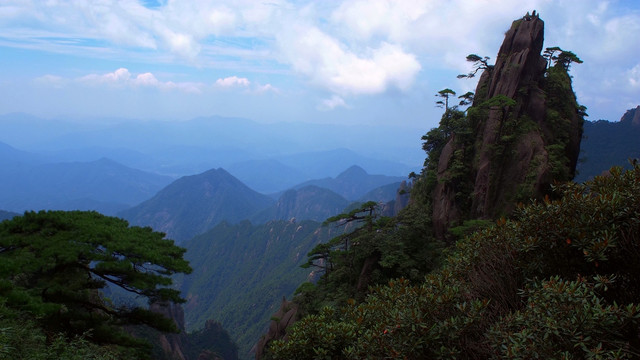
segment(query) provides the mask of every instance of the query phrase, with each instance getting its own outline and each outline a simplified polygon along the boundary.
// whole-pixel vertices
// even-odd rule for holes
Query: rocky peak
[[[501,94],[513,99],[518,90],[522,85],[538,79],[543,73],[546,67],[546,60],[540,56],[544,40],[544,22],[537,16],[526,16],[521,19],[514,21],[511,27],[506,33],[493,69],[490,73],[491,77],[488,98]]]
[[[558,64],[551,66],[541,54],[544,40],[544,23],[535,12],[513,22],[511,28],[507,31],[494,65],[485,69],[478,82],[473,105],[464,113],[454,110],[446,110],[443,120],[464,122],[467,130],[451,133],[439,154],[437,165],[432,168],[438,178],[432,194],[434,228],[437,236],[443,239],[448,228],[466,219],[477,218],[491,219],[511,212],[517,202],[543,196],[553,181],[566,181],[573,178],[578,157],[583,120],[571,86],[571,79],[567,72],[568,68]]]

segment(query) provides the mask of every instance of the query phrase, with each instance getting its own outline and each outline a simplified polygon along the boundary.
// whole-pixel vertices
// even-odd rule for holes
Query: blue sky
[[[475,80],[456,79],[456,75],[470,71],[464,57],[471,52],[494,58],[511,21],[536,8],[546,26],[545,47],[556,46],[575,52],[585,63],[571,66],[579,102],[588,107],[589,119],[618,120],[625,110],[640,104],[640,1],[552,0],[423,0],[360,0],[326,1],[244,0],[234,1],[140,0],[1,1],[0,11],[0,113],[23,112],[47,118],[92,119],[106,117],[175,120],[214,115],[248,118],[259,122],[301,122],[392,125],[423,129],[436,126],[442,110],[435,107],[435,92],[449,87],[461,94],[475,88]]]

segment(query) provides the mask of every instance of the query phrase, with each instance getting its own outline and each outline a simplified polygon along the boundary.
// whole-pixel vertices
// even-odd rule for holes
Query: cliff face
[[[565,181],[573,178],[578,157],[583,123],[567,71],[569,66],[558,64],[548,67],[547,60],[541,56],[544,37],[544,22],[537,16],[526,16],[514,22],[505,37],[494,65],[485,69],[478,83],[473,104],[468,110],[465,118],[467,134],[463,131],[453,132],[439,155],[437,167],[437,181],[432,192],[434,225],[437,236],[444,237],[447,229],[461,220],[475,218],[493,218],[510,213],[517,202],[545,195],[553,181]]]
[[[506,109],[500,106],[490,107],[487,119],[480,119],[476,130],[478,159],[471,216],[490,217],[503,206],[498,206],[500,194],[505,192],[505,185],[509,188],[522,181],[534,158],[541,155],[545,157],[541,135],[537,130],[530,131],[522,138],[529,143],[524,146],[517,146],[517,155],[511,158],[496,159],[495,145],[499,142],[508,113],[518,119],[527,113],[536,124],[544,122],[544,95],[541,90],[540,86],[547,63],[540,55],[543,43],[544,23],[536,16],[531,20],[521,20],[514,23],[508,32],[498,54],[494,69],[481,79],[475,92],[482,95],[483,88],[487,88],[486,95],[475,100],[476,104],[500,94],[512,99],[518,98],[518,102],[513,109]],[[537,178],[544,177],[544,167],[540,166],[534,170]],[[528,96],[516,96],[519,89],[525,89]],[[500,176],[506,172],[510,173],[511,177]],[[500,192],[494,190],[499,187]]]
[[[271,341],[275,340],[286,339],[286,329],[295,322],[298,309],[298,305],[283,298],[279,310],[273,314],[267,333],[259,341],[251,351],[255,353],[256,359],[261,359],[264,355],[267,344]]]
[[[160,314],[169,319],[173,320],[180,332],[179,334],[159,333],[158,337],[158,341],[166,358],[181,360],[187,360],[183,350],[184,346],[184,334],[185,330],[184,315],[184,311],[180,305],[174,304],[166,304],[154,303],[149,307],[152,312]]]
[[[635,127],[640,127],[640,105],[636,107],[637,108],[627,110],[620,120],[620,123],[623,124],[629,125]]]

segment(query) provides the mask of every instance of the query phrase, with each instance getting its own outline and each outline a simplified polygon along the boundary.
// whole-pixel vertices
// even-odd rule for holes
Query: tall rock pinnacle
[[[566,63],[549,64],[541,54],[544,40],[544,22],[536,15],[516,19],[506,34],[494,65],[485,69],[477,85],[473,106],[468,108],[466,119],[469,134],[453,133],[439,155],[437,167],[437,182],[432,193],[434,222],[436,234],[442,238],[448,228],[463,220],[473,218],[493,218],[510,213],[517,202],[544,196],[549,190],[549,185],[554,181],[567,181],[573,178],[579,153],[583,119],[573,91]]]

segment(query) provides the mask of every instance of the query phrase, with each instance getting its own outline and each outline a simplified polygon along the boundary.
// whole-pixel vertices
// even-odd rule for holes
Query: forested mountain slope
[[[201,174],[183,177],[175,181],[160,191],[152,198],[132,208],[118,214],[135,225],[150,226],[155,230],[165,232],[168,237],[180,242],[191,238],[208,230],[224,220],[233,223],[246,219],[266,208],[274,202],[272,199],[249,188],[223,169],[212,169]]]
[[[350,203],[345,198],[328,189],[318,187],[318,186],[309,185],[298,189],[291,189],[284,192],[280,197],[276,203],[251,218],[252,222],[258,224],[267,222],[273,220],[289,220],[293,218],[300,220],[312,220],[320,222],[327,218],[339,213],[347,207]]]
[[[178,280],[180,288],[188,303],[184,304],[187,329],[201,328],[207,319],[217,319],[238,344],[241,358],[245,358],[268,323],[270,315],[279,305],[283,297],[290,297],[301,282],[308,279],[309,271],[299,267],[306,262],[306,254],[316,245],[336,235],[340,229],[321,227],[320,223],[312,221],[279,220],[260,225],[253,225],[246,221],[236,224],[222,222],[210,230],[183,243],[187,250],[185,257],[194,269],[193,273]]]

